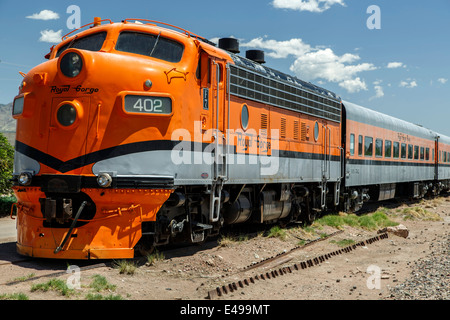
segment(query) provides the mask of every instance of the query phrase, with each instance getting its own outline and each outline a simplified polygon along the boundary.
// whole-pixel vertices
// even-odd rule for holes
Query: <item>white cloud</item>
[[[348,79],[340,82],[339,85],[341,87],[345,89],[350,93],[354,93],[358,92],[362,90],[366,91],[368,90],[367,87],[366,83],[363,81],[358,77],[355,79]]]
[[[411,79],[407,79],[406,81],[401,81],[399,85],[400,87],[409,88],[413,88],[418,86],[417,82],[416,81]]]
[[[41,35],[39,41],[44,42],[53,43],[57,43],[61,42],[62,34],[62,30],[55,31],[51,30],[42,30],[44,31],[40,31]]]
[[[38,13],[34,13],[33,15],[25,17],[27,18],[37,20],[55,20],[59,19],[59,14],[50,10],[42,10],[42,11]]]
[[[392,69],[403,67],[407,67],[401,62],[390,62],[389,64],[388,62],[387,68]]]
[[[272,4],[275,8],[284,9],[288,9],[301,11],[318,12],[323,12],[331,8],[332,5],[338,4],[342,6],[345,6],[344,0],[273,0]]]
[[[444,84],[449,80],[444,78],[439,78],[438,81],[439,82],[442,84]]]
[[[246,43],[242,43],[241,46],[248,47],[254,47],[273,51],[271,52],[267,52],[268,56],[275,58],[286,58],[288,55],[299,56],[303,55],[312,50],[311,46],[305,43],[300,39],[295,38],[287,41],[265,40],[261,37],[252,40]]]
[[[373,81],[375,92],[375,96],[372,97],[368,100],[374,100],[372,99],[380,98],[384,97],[384,93],[382,85],[381,87],[382,80],[378,80],[374,82]]]
[[[275,58],[286,58],[292,55],[295,59],[294,63],[290,66],[290,70],[301,79],[308,81],[317,81],[324,80],[337,83],[343,88],[352,93],[367,89],[367,84],[357,75],[361,72],[375,70],[376,68],[373,64],[367,63],[356,63],[361,58],[356,54],[346,53],[340,56],[334,53],[332,49],[321,46],[312,47],[301,39],[293,39],[285,41],[279,41],[261,38],[257,38],[245,43],[240,44],[244,47],[260,48],[266,50],[268,56]]]
[[[375,70],[376,68],[373,64],[365,63],[356,64],[355,62],[361,58],[357,55],[347,53],[341,56],[336,55],[330,48],[326,48],[310,52],[302,56],[298,57],[289,69],[301,78],[310,81],[317,79],[324,79],[331,82],[336,82],[343,88],[352,93],[367,89],[366,83],[357,76],[360,72]]]

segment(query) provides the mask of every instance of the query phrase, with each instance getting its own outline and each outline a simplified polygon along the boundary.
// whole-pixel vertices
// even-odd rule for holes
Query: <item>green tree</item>
[[[10,187],[11,189],[11,184],[10,180],[12,176],[13,169],[14,155],[14,148],[10,144],[4,135],[0,132],[0,194],[8,194],[11,192]]]

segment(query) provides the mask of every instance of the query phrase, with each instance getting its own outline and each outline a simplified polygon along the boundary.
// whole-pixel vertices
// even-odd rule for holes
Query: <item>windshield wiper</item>
[[[70,48],[71,48],[75,41],[78,37],[78,35],[76,35],[71,41],[70,43],[65,50],[69,49]]]
[[[160,31],[154,45],[152,50],[150,54],[150,57],[152,57],[154,51],[159,41],[161,33],[161,31]]]

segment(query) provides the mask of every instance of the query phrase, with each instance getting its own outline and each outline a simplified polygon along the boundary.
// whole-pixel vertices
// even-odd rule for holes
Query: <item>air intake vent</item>
[[[226,50],[233,53],[240,53],[239,48],[239,43],[238,39],[234,38],[220,38],[219,41],[218,46],[219,44],[219,48]]]

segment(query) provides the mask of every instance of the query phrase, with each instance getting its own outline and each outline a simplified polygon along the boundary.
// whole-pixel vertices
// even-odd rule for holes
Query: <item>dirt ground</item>
[[[56,261],[39,259],[25,260],[15,252],[15,239],[0,240],[0,299],[21,293],[31,300],[85,300],[90,295],[99,298],[114,297],[126,300],[195,300],[206,301],[211,290],[239,281],[298,263],[343,248],[336,243],[340,240],[359,242],[377,235],[376,231],[369,231],[345,226],[342,233],[286,255],[282,260],[243,272],[245,267],[296,247],[301,239],[312,240],[323,234],[331,234],[339,229],[324,227],[315,231],[309,229],[289,228],[285,240],[254,234],[239,241],[219,242],[211,241],[201,246],[193,246],[162,251],[163,258],[150,264],[139,260],[133,274],[120,273],[114,263],[102,261],[105,266],[73,273],[66,273],[69,264],[83,268],[100,262],[70,261]],[[358,247],[350,252],[334,256],[314,267],[292,271],[271,279],[258,280],[214,299],[220,301],[240,301],[245,302],[261,300],[267,301],[286,300],[386,300],[399,299],[392,293],[392,289],[400,286],[413,277],[419,263],[429,258],[440,247],[449,247],[450,196],[431,200],[399,205],[390,209],[389,218],[404,225],[409,229],[409,236],[405,239],[392,234],[386,239]],[[67,283],[79,279],[81,286],[65,295],[56,290],[32,290],[33,285],[45,283],[52,279],[59,279]],[[401,212],[408,207],[421,207],[440,216],[439,221],[427,221],[423,219],[403,219]],[[441,299],[449,300],[449,274],[444,270],[441,275]],[[96,275],[102,275],[111,287],[95,290],[91,285]],[[448,264],[448,249],[444,260]],[[411,299],[428,299],[420,296]]]

